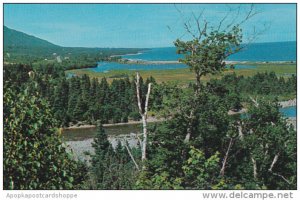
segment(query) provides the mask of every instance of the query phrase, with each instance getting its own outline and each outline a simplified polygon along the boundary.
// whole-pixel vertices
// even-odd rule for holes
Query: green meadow
[[[218,75],[210,75],[203,78],[204,81],[213,78],[218,78],[226,74],[231,73],[235,73],[238,75],[248,76],[252,76],[257,73],[271,72],[275,72],[279,76],[288,77],[292,75],[292,74],[296,74],[296,64],[294,63],[242,63],[241,65],[247,65],[251,64],[251,66],[257,67],[253,69],[237,69],[233,70],[227,69],[222,73]],[[195,80],[194,74],[187,68],[183,69],[179,69],[157,70],[141,70],[140,73],[142,77],[146,78],[151,76],[155,78],[158,83],[165,82],[177,82],[181,84],[185,84]],[[135,75],[135,70],[112,70],[106,73],[100,72],[94,72],[88,69],[76,69],[74,70],[67,70],[65,74],[73,74],[79,76],[85,74],[92,78],[96,78],[100,79],[104,77],[110,82],[114,79],[118,78],[131,77]]]

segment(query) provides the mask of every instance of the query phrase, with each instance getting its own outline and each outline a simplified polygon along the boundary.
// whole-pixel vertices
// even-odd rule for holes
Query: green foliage
[[[280,114],[278,105],[267,101],[259,101],[259,107],[251,106],[248,113],[244,116],[227,116],[233,98],[240,98],[237,92],[236,77],[229,76],[224,79],[231,84],[223,85],[222,80],[209,82],[206,86],[201,86],[202,93],[196,98],[197,105],[190,144],[194,146],[191,152],[184,142],[184,140],[189,120],[188,116],[190,107],[189,98],[192,91],[191,88],[183,89],[175,85],[157,85],[158,90],[163,92],[162,104],[154,108],[161,112],[164,111],[165,116],[173,116],[168,121],[157,125],[150,129],[149,142],[147,149],[148,157],[146,170],[140,174],[136,185],[138,189],[209,189],[272,189],[295,188],[296,174],[296,134],[292,127],[287,126],[286,120]],[[227,151],[230,139],[233,143],[229,150],[224,176],[219,175]],[[258,177],[254,179],[252,158],[256,159]],[[270,167],[275,157],[279,152],[279,157],[270,172]]]
[[[83,187],[86,169],[83,165],[73,160],[71,155],[67,153],[65,148],[56,129],[57,123],[47,102],[36,92],[30,89],[25,90],[17,93],[13,90],[6,88],[4,95],[4,172],[4,189],[79,189]]]
[[[129,115],[129,118],[134,119],[132,120],[137,121],[141,119],[141,116],[139,112],[137,111],[133,112],[132,111]]]
[[[191,146],[191,150],[189,152],[190,157],[187,160],[184,166],[182,167],[184,171],[184,184],[186,189],[212,189],[213,185],[215,185],[219,180],[219,154],[218,152],[213,155],[207,159],[202,151]],[[221,187],[220,184],[219,185],[214,187]]]
[[[293,94],[297,93],[296,92],[296,76],[292,75],[292,76],[285,79],[282,77],[277,77],[274,72],[266,73],[258,73],[253,76],[247,77],[241,76],[237,76],[235,73],[226,75],[219,80],[215,80],[211,83],[218,84],[224,87],[232,93],[240,93],[242,97],[246,95],[247,99],[249,94],[253,95],[274,96]]]
[[[180,189],[185,189],[181,186],[182,182],[181,178],[172,178],[172,176],[167,171],[159,172],[155,174],[149,178],[149,176],[148,172],[142,171],[144,172],[141,172],[136,183],[135,188],[136,189],[153,190],[153,189],[157,190],[159,189],[163,190]]]
[[[192,40],[185,42],[177,39],[174,43],[177,48],[177,54],[184,54],[184,59],[179,60],[189,66],[191,71],[192,71],[196,74],[197,80],[202,76],[209,74],[214,74],[218,73],[225,68],[225,64],[224,60],[230,55],[240,50],[240,43],[242,42],[242,38],[241,29],[237,26],[233,26],[230,30],[226,31],[220,31],[214,30],[210,32],[201,33],[202,39],[194,37]]]
[[[108,168],[110,163],[109,162],[110,157],[113,152],[112,146],[110,144],[108,140],[102,125],[98,125],[98,129],[97,134],[92,145],[95,151],[95,155],[91,155],[91,165],[92,163],[91,171],[93,174],[93,176],[95,184],[95,188],[102,189],[109,188],[110,185],[107,184],[110,184],[106,182],[106,178],[107,178],[105,173]]]
[[[244,121],[244,145],[248,150],[249,148],[251,159],[255,159],[258,167],[257,173],[258,175],[257,179],[265,185],[269,189],[279,189],[283,188],[296,189],[296,167],[294,169],[296,157],[296,133],[294,129],[288,126],[286,120],[281,115],[279,111],[279,107],[277,103],[272,103],[265,101],[259,101],[259,106],[251,106],[248,116]],[[278,156],[277,161],[276,156]]]
[[[5,65],[4,83],[5,87],[15,88],[17,90],[25,89],[26,83],[31,83],[32,81],[27,74],[33,73],[32,78],[37,84],[37,90],[50,104],[51,108],[54,112],[55,117],[59,122],[59,126],[69,126],[70,123],[82,122],[91,124],[96,124],[96,120],[104,123],[113,123],[126,122],[130,119],[139,120],[140,116],[138,112],[135,84],[133,78],[131,81],[129,78],[114,80],[110,85],[104,77],[100,82],[96,79],[91,79],[86,75],[79,77],[74,76],[70,78],[65,77],[62,69],[50,66],[42,66],[34,69],[31,65]],[[152,80],[155,86],[155,79],[147,79],[145,83],[141,80],[141,93],[144,94],[147,92],[147,83]],[[150,108],[153,103],[150,101]]]
[[[91,155],[91,185],[90,183],[92,189],[132,189],[135,182],[135,174],[137,173],[133,164],[125,148],[119,143],[115,149],[113,149],[101,124],[98,126],[98,130],[97,134],[94,139],[92,145],[95,151],[95,153]],[[131,152],[136,156],[138,149],[131,149]]]

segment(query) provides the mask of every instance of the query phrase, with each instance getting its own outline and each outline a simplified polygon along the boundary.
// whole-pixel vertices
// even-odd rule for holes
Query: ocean
[[[250,44],[246,46],[239,52],[229,57],[227,60],[232,61],[263,61],[265,62],[270,61],[274,62],[275,61],[296,61],[296,42],[273,42],[271,43],[256,43]],[[126,55],[122,56],[123,58],[136,60],[155,61],[173,61],[177,60],[183,56],[176,54],[176,47],[166,47],[164,48],[154,48],[140,52],[139,54],[131,55]]]

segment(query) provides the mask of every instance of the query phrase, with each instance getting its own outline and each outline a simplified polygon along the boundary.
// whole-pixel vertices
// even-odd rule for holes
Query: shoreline
[[[135,59],[130,59],[122,58],[121,60],[120,58],[120,63],[123,64],[160,64],[185,64],[181,62],[180,62],[177,60],[168,61],[158,60],[152,60],[154,61]],[[290,61],[233,61],[227,60],[229,61],[225,61],[226,65],[237,64],[289,64],[292,62]],[[293,62],[295,62],[294,60]]]
[[[283,108],[295,106],[297,106],[297,99],[295,98],[293,99],[292,99],[285,101],[280,101],[279,103],[282,107]]]
[[[131,125],[142,124],[142,123],[141,119],[140,121],[131,121],[127,122],[115,123],[103,124],[103,127],[113,127],[118,126]],[[75,125],[63,128],[62,127],[63,132],[65,130],[70,130],[83,129],[96,128],[96,125],[93,125],[86,124],[78,126]],[[153,117],[149,117],[147,121],[148,123],[161,122],[165,121],[165,119],[158,119]]]
[[[127,122],[115,123],[103,124],[103,127],[113,127],[118,126],[131,125],[142,124],[142,123],[141,119],[140,121],[131,121]],[[84,124],[85,125],[76,126],[78,125],[73,125],[68,127],[62,128],[62,131],[67,130],[87,129],[92,128],[96,128],[96,125]],[[297,102],[296,98],[285,101],[282,101],[278,102],[282,107],[283,108],[295,106],[297,106]],[[161,119],[163,118],[158,119],[154,117],[149,117],[147,122],[149,123],[160,122],[166,121],[166,119]],[[240,111],[236,112],[230,110],[228,111],[228,115],[241,114],[247,112],[247,110],[246,108],[242,108]]]

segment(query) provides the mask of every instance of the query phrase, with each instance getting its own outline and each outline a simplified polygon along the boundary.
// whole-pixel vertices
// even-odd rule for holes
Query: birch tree
[[[140,92],[140,76],[138,72],[136,74],[136,88],[137,100],[139,112],[140,116],[141,115],[143,126],[143,137],[141,150],[142,152],[142,161],[143,163],[146,159],[147,141],[147,118],[149,98],[151,90],[151,83],[148,84],[148,88],[145,101],[144,108],[142,108],[142,98]],[[144,169],[144,164],[143,167]]]

